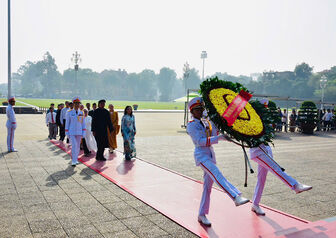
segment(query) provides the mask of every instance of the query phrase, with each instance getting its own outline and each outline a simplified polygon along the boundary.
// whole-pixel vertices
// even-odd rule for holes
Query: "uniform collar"
[[[194,118],[192,119],[196,122],[200,122],[201,120]]]

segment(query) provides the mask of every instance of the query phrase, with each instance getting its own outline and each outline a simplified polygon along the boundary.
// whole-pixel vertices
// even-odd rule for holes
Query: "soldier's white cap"
[[[203,99],[201,97],[197,97],[193,98],[190,102],[189,100],[188,107],[190,111],[195,108],[198,108],[203,107]]]
[[[265,98],[264,98],[259,101],[259,102],[264,105],[267,106],[268,106],[269,100]]]
[[[73,98],[72,101],[73,103],[77,102],[81,102],[81,100],[79,96],[77,96]]]
[[[15,97],[14,96],[10,96],[9,98],[8,96],[8,102],[13,101],[15,101]]]

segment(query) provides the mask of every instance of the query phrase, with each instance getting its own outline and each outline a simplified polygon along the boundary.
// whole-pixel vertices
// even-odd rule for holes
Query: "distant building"
[[[290,80],[295,78],[295,76],[294,72],[290,71],[284,71],[280,72],[274,71],[270,71],[268,72],[264,72],[263,75],[262,75],[264,79],[270,79],[268,80],[275,79],[288,79]]]
[[[251,77],[253,81],[258,81],[259,77],[263,76],[262,75],[261,73],[251,73],[250,76]]]

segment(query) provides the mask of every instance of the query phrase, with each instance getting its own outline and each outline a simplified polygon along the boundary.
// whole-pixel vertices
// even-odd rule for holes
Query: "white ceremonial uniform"
[[[9,104],[6,109],[7,120],[6,124],[7,130],[7,143],[8,151],[14,151],[14,145],[13,147],[15,130],[17,126],[16,122],[15,113],[12,105]]]
[[[47,112],[46,119],[46,123],[49,128],[49,139],[56,139],[57,132],[56,115],[58,115],[54,112],[49,112],[48,114]]]
[[[66,119],[65,132],[68,137],[70,137],[70,139],[72,147],[72,162],[73,164],[77,163],[79,153],[80,149],[80,144],[81,138],[85,136],[86,132],[86,130],[84,116],[83,112],[78,109],[77,112],[74,108],[73,110],[69,110],[66,114]]]
[[[281,169],[278,164],[277,164],[266,155],[265,154],[259,147],[255,147],[250,149],[250,158],[256,162],[258,163],[258,171],[257,182],[253,198],[253,203],[254,205],[259,206],[259,204],[265,184],[266,178],[268,171],[272,172],[275,175],[279,178],[288,186],[292,189],[294,190],[295,185],[298,183],[296,180],[283,171]],[[270,146],[267,146],[263,144],[261,146],[263,150],[265,150],[269,156],[273,158],[272,150]]]
[[[226,179],[216,165],[216,161],[215,154],[213,149],[212,144],[218,144],[218,139],[222,136],[219,136],[215,127],[210,121],[206,120],[201,120],[195,119],[187,124],[187,132],[192,139],[195,146],[194,156],[196,165],[202,168],[204,172],[204,179],[202,199],[200,204],[199,215],[204,215],[209,213],[210,197],[211,189],[214,182],[228,194],[232,200],[237,196],[242,193],[230,183]]]
[[[71,107],[66,108],[66,107],[62,109],[60,119],[61,123],[65,128],[66,120],[66,119],[68,111],[69,111],[73,110],[69,108]],[[71,141],[69,136],[67,135],[66,135],[68,138],[70,142],[71,145]],[[65,121],[65,125],[64,123]]]

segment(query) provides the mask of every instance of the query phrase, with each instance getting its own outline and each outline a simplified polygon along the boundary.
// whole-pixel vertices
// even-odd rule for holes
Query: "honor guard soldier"
[[[15,130],[17,126],[16,121],[15,114],[13,106],[15,105],[15,97],[12,96],[8,98],[8,106],[6,109],[7,120],[6,124],[7,130],[7,142],[8,152],[17,152],[16,148],[15,150],[13,145],[14,141],[14,138]]]
[[[214,182],[233,200],[236,206],[238,206],[249,202],[249,200],[241,196],[241,192],[230,183],[226,179],[216,165],[216,160],[214,151],[212,145],[217,144],[219,140],[230,140],[229,137],[222,135],[218,135],[216,128],[209,120],[202,119],[202,115],[204,110],[203,101],[201,97],[196,97],[189,102],[188,106],[194,120],[188,123],[187,128],[187,132],[192,139],[195,146],[194,156],[197,167],[198,165],[204,172],[204,177],[203,192],[198,215],[198,221],[205,226],[211,226],[211,223],[206,216],[209,212],[210,199],[210,195],[213,183]]]
[[[263,144],[259,147],[255,147],[250,149],[250,158],[258,164],[258,171],[257,182],[253,198],[252,211],[259,215],[265,215],[265,212],[261,209],[259,205],[266,180],[266,177],[269,170],[272,173],[285,183],[289,187],[297,193],[300,193],[312,189],[312,187],[300,183],[283,171],[283,169],[273,160],[273,156],[271,147]],[[268,99],[263,99],[259,101],[266,106],[268,105]]]
[[[80,105],[80,99],[79,97],[75,97],[73,98],[74,108],[66,113],[66,118],[65,133],[70,139],[72,146],[72,166],[76,166],[78,163],[78,157],[80,149],[80,144],[81,138],[85,136],[86,130],[83,112],[79,109]]]

